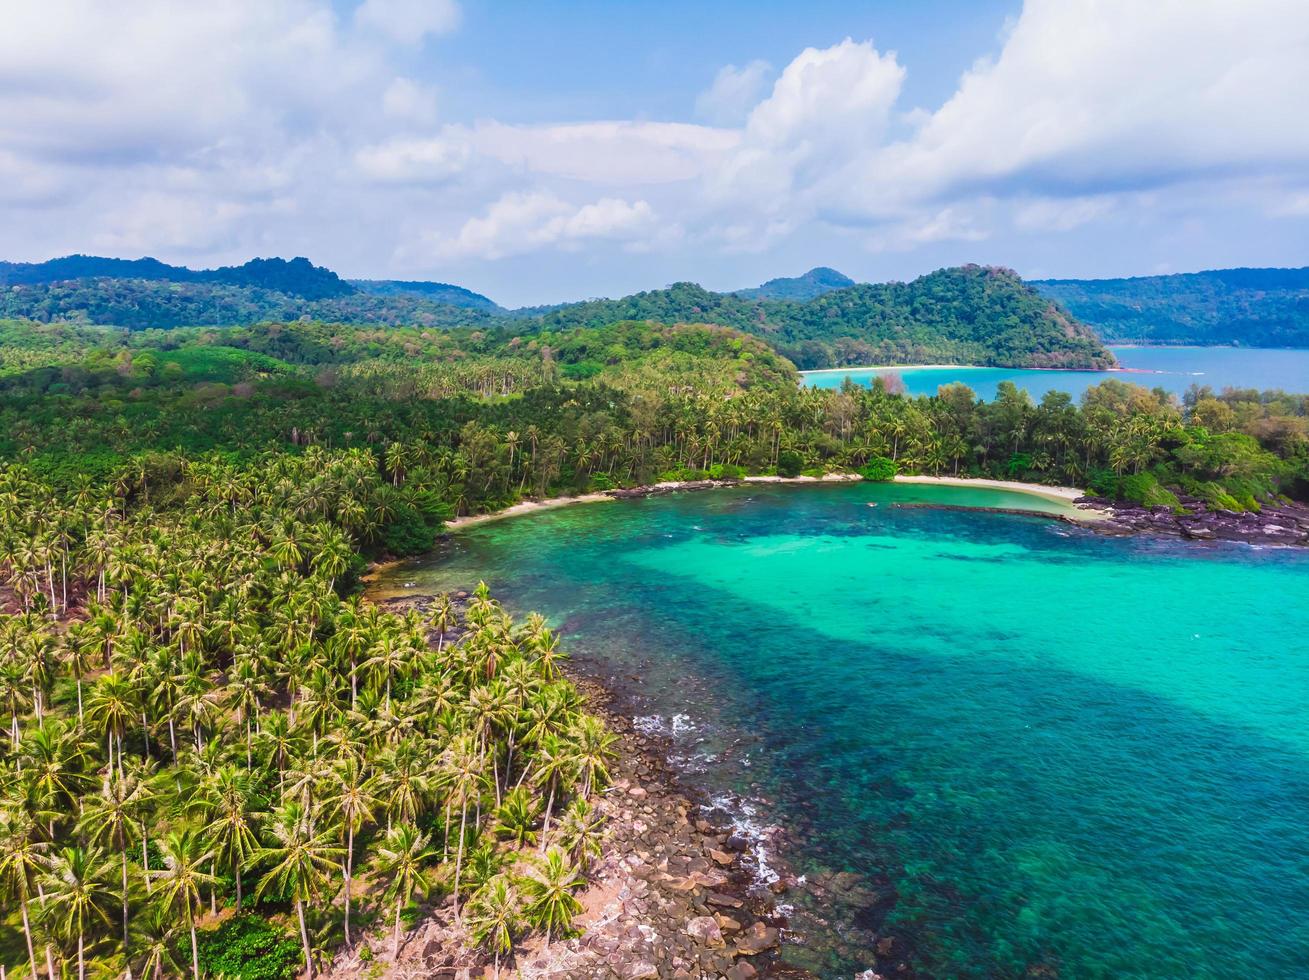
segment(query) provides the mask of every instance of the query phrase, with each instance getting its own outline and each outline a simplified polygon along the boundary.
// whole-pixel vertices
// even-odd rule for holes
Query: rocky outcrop
[[[1108,534],[1155,534],[1200,541],[1228,541],[1262,545],[1309,546],[1309,508],[1299,504],[1278,502],[1264,503],[1259,512],[1236,512],[1224,510],[1211,510],[1198,498],[1179,495],[1179,502],[1186,513],[1177,513],[1168,506],[1147,507],[1090,496],[1078,498],[1075,505],[1109,512],[1109,519],[1089,524],[1098,532]]]

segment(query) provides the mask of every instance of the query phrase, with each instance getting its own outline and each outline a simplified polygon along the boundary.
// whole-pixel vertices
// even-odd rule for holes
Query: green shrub
[[[780,452],[778,456],[777,467],[777,474],[783,477],[792,478],[800,475],[805,463],[803,456],[797,451],[788,449]]]
[[[198,934],[197,951],[202,975],[219,976],[237,980],[294,980],[303,966],[301,946],[292,936],[278,929],[266,919],[255,915],[240,915],[226,921],[216,929],[202,931]]]
[[[898,468],[894,460],[879,456],[869,459],[865,465],[858,470],[859,474],[866,480],[878,482],[887,482],[893,480],[897,474]]]
[[[606,491],[615,489],[616,485],[615,481],[606,473],[597,473],[592,475],[589,484],[589,490],[596,492]]]
[[[398,557],[419,554],[431,550],[435,542],[436,526],[416,508],[407,504],[401,504],[396,507],[394,518],[386,525],[381,537],[381,545],[388,554]]]
[[[1167,506],[1175,510],[1180,510],[1180,503],[1175,495],[1169,490],[1161,485],[1154,475],[1146,473],[1121,477],[1119,486],[1120,494],[1122,499],[1149,507],[1160,506]]]
[[[745,468],[737,465],[721,463],[712,465],[708,471],[710,478],[716,480],[726,480],[741,479],[745,477],[746,473]]]

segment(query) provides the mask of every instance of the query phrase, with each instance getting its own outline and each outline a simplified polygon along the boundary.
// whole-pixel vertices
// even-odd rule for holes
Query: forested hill
[[[862,364],[925,363],[945,362],[1005,366],[1089,368],[1110,366],[1114,360],[1089,328],[1034,291],[1011,270],[971,265],[940,270],[907,283],[860,284],[828,292],[808,302],[746,299],[734,294],[713,293],[693,283],[678,283],[666,289],[641,293],[618,300],[600,300],[569,305],[542,317],[545,329],[599,325],[620,320],[690,321],[724,324],[761,337],[803,369]]]
[[[504,311],[484,296],[447,284],[388,281],[348,282],[306,260],[256,260],[243,266],[198,272],[148,260],[127,261],[74,256],[37,265],[0,264],[0,317],[122,326],[134,329],[240,325],[306,319],[353,324],[432,327],[497,327],[520,334],[641,319],[666,324],[702,322],[730,326],[758,336],[803,369],[868,364],[947,362],[1003,366],[1090,368],[1109,366],[1113,360],[1091,330],[1021,281],[1013,271],[973,265],[940,270],[907,283],[859,284],[828,290],[809,300],[763,298],[711,292],[688,282],[615,300],[594,300],[541,310]],[[795,292],[800,281],[832,283],[839,273],[819,269],[773,289]]]
[[[319,299],[353,294],[357,290],[331,270],[314,265],[306,258],[298,257],[288,261],[280,258],[255,258],[241,265],[207,270],[196,270],[167,264],[153,258],[130,260],[82,255],[71,255],[39,263],[0,262],[0,286],[44,285],[91,279],[154,281],[178,283],[203,283],[270,290],[308,299]]]
[[[736,290],[734,295],[750,299],[781,299],[805,301],[834,290],[856,285],[855,281],[837,270],[826,267],[816,267],[798,277],[785,277],[768,280],[758,287]]]
[[[384,280],[349,280],[350,284],[362,292],[378,296],[413,297],[450,305],[489,312],[507,312],[488,297],[459,286],[440,282]]]
[[[1309,269],[1242,268],[1183,274],[1103,280],[1046,280],[1031,283],[1041,293],[1059,302],[1079,318],[1094,326],[1106,342],[1173,344],[1237,344],[1266,347],[1309,347]]]

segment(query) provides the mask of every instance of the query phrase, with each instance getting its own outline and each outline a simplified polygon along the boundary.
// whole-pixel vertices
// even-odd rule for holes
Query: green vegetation
[[[465,900],[505,902],[495,875],[513,884],[515,931],[567,932],[576,907],[566,900],[596,848],[599,823],[565,819],[605,784],[613,739],[559,673],[559,644],[539,616],[515,623],[481,588],[464,610],[441,598],[426,615],[388,613],[350,597],[362,550],[371,550],[423,503],[391,452],[389,473],[366,450],[309,448],[235,462],[167,453],[146,454],[103,481],[77,476],[74,490],[43,483],[21,462],[0,464],[0,706],[5,732],[0,748],[0,961],[9,973],[107,973],[272,977],[312,973],[326,951],[367,941],[360,921],[392,922],[389,955],[396,955],[405,908],[452,894],[457,917]],[[516,841],[498,842],[496,812],[513,793],[528,825]]]
[[[757,287],[734,291],[734,295],[748,299],[770,299],[806,301],[831,291],[856,285],[854,280],[834,269],[826,267],[816,267],[797,277],[786,277],[769,280]]]
[[[131,262],[75,256],[38,266],[0,265],[0,317],[119,326],[137,330],[207,325],[228,326],[307,319],[363,325],[478,328],[522,336],[607,326],[618,321],[651,321],[662,324],[710,323],[754,334],[803,369],[862,364],[946,362],[1019,367],[1097,368],[1114,362],[1091,331],[1028,286],[1009,270],[971,266],[941,270],[908,283],[854,285],[833,270],[817,269],[794,280],[776,280],[754,291],[719,295],[687,282],[617,300],[595,300],[546,309],[505,311],[478,294],[440,283],[345,281],[304,261],[257,260],[236,268],[196,272],[146,260]],[[573,377],[584,378],[584,366]]]
[[[1063,305],[1079,318],[1093,325],[1106,342],[1203,345],[1236,344],[1260,347],[1309,347],[1309,268],[1295,269],[1239,269],[1122,279],[1090,280],[1053,280],[1031,283],[1038,291]]]
[[[562,307],[543,316],[544,328],[599,326],[618,320],[720,323],[759,336],[802,369],[852,365],[908,363],[950,363],[1061,368],[1101,368],[1113,365],[1113,359],[1090,330],[1031,289],[1009,270],[967,266],[941,270],[907,283],[863,284],[827,292],[807,302],[745,299],[737,295],[712,293],[688,282],[618,300],[599,300]]]
[[[444,897],[497,964],[530,929],[551,939],[567,933],[600,826],[588,801],[604,782],[613,739],[559,674],[559,644],[539,616],[516,623],[481,589],[464,609],[444,598],[425,612],[389,613],[359,601],[358,576],[365,559],[429,549],[444,520],[538,496],[675,479],[845,471],[885,480],[899,470],[1082,484],[1144,503],[1177,508],[1187,493],[1226,509],[1256,508],[1273,493],[1309,497],[1309,399],[1300,395],[1195,389],[1178,405],[1168,395],[1112,380],[1088,391],[1080,406],[1054,391],[1036,402],[1010,384],[986,404],[960,383],[912,400],[874,387],[800,388],[794,367],[760,339],[722,326],[631,321],[516,333],[507,328],[379,328],[297,321],[240,328],[127,331],[65,324],[0,323],[0,889],[0,961],[9,973],[113,972],[274,976],[312,968],[344,943],[388,959],[413,921]],[[1005,277],[978,269],[969,287],[985,290]]]

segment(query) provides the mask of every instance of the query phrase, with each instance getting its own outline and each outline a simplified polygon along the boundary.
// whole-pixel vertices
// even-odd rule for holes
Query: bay
[[[838,388],[847,376],[860,385],[870,385],[874,377],[895,374],[901,379],[908,395],[934,395],[940,385],[956,382],[967,384],[984,400],[993,400],[999,383],[1010,380],[1038,399],[1048,390],[1067,392],[1077,399],[1089,387],[1111,378],[1151,388],[1160,387],[1180,397],[1191,384],[1208,385],[1217,392],[1227,387],[1283,390],[1292,393],[1309,393],[1309,350],[1217,347],[1136,347],[1110,346],[1123,370],[1115,371],[1061,371],[959,366],[906,367],[871,367],[802,372],[804,385],[823,388]]]
[[[515,612],[537,609],[550,616],[582,670],[632,692],[644,722],[675,734],[677,760],[695,785],[756,826],[784,827],[786,858],[811,884],[790,896],[803,946],[790,956],[826,978],[871,966],[874,937],[892,935],[924,976],[997,977],[1303,977],[1309,943],[1309,561],[1304,552],[1101,536],[1038,516],[895,507],[906,502],[1005,507],[1060,508],[1033,496],[971,488],[851,484],[802,488],[762,486],[566,508],[466,528],[438,555],[390,570],[380,591],[397,593],[466,588],[482,578]]]

